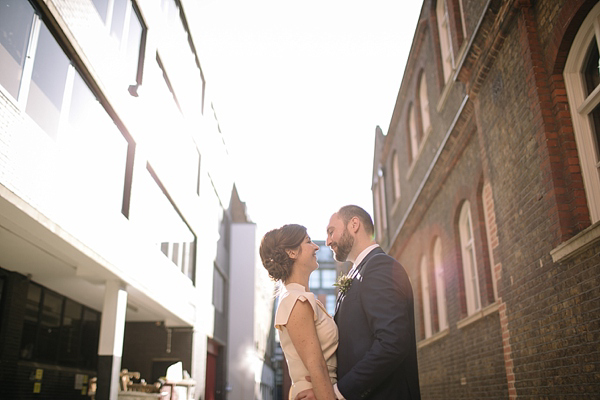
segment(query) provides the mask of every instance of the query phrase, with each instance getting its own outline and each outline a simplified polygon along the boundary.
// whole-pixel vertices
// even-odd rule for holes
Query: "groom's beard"
[[[334,257],[337,261],[341,262],[345,262],[354,244],[354,238],[350,234],[346,227],[338,243],[335,244]]]

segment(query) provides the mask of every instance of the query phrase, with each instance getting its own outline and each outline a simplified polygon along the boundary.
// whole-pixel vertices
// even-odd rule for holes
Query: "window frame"
[[[572,121],[578,155],[580,160],[581,170],[590,216],[591,224],[600,221],[600,153],[600,144],[595,143],[594,130],[590,115],[596,107],[600,106],[600,84],[595,88],[590,95],[586,96],[585,80],[582,71],[587,59],[588,51],[594,40],[600,49],[600,3],[594,6],[578,30],[568,55],[563,74]]]
[[[438,0],[436,6],[436,13],[438,29],[443,75],[443,82],[445,86],[451,81],[451,77],[455,66],[454,54],[452,40],[452,35],[450,25],[450,20],[448,10],[447,0]]]
[[[434,276],[436,288],[436,298],[439,332],[448,329],[448,323],[445,278],[445,272],[442,255],[442,245],[441,240],[438,236],[434,241],[432,253],[432,257],[434,269]]]
[[[460,245],[462,260],[462,266],[465,289],[465,298],[467,309],[467,314],[471,315],[482,309],[482,306],[478,272],[477,259],[471,209],[469,201],[465,201],[461,208],[459,220],[459,225]]]
[[[142,83],[147,36],[147,26],[136,0],[125,0],[125,7],[122,30],[118,38],[113,34],[112,30],[115,16],[114,11],[114,4],[116,0],[106,0],[107,4],[106,16],[101,16],[95,2],[92,1],[93,5],[105,27],[106,33],[108,37],[118,41],[117,46],[120,58],[128,72],[129,70],[128,66],[129,37],[131,25],[131,19],[134,15],[140,24],[141,32],[140,43],[137,56],[138,62],[135,71],[135,76],[131,77],[127,76],[124,78],[128,84],[128,91],[133,97],[138,97],[138,90]]]
[[[165,204],[172,208],[172,215],[176,216],[182,224],[181,226],[185,226],[193,238],[191,242],[165,242],[156,243],[158,249],[172,264],[178,268],[181,273],[191,281],[194,286],[196,285],[198,276],[196,263],[197,255],[197,247],[198,239],[197,235],[184,217],[175,203],[153,167],[147,162],[146,164],[147,184],[156,185],[159,194],[164,197]],[[187,243],[187,247],[182,244]],[[175,244],[178,244],[175,250]]]
[[[407,113],[408,138],[409,140],[409,156],[411,163],[411,165],[415,163],[418,158],[420,145],[419,144],[418,134],[417,127],[416,118],[415,107],[412,102],[409,106]]]
[[[399,202],[401,197],[400,174],[398,154],[395,150],[392,155],[392,179],[393,191],[395,203]]]
[[[422,300],[422,312],[424,325],[424,336],[426,339],[432,336],[433,332],[432,322],[431,301],[431,291],[429,281],[429,272],[427,259],[425,255],[421,256],[420,267],[421,288]]]
[[[374,201],[375,220],[376,238],[379,243],[382,243],[383,239],[386,235],[387,231],[387,215],[385,193],[385,184],[384,173],[381,167],[377,171],[377,176],[374,181],[373,185]]]
[[[420,74],[418,86],[419,100],[419,106],[421,114],[421,118],[422,132],[423,141],[428,135],[432,128],[431,125],[431,118],[429,102],[429,98],[427,92],[428,88],[424,69]]]
[[[95,316],[97,328],[94,333],[99,337],[100,329],[101,313],[34,282],[29,282],[27,290],[29,296],[29,291],[33,289],[40,290],[35,309],[30,308],[31,311],[36,311],[35,319],[29,319],[23,328],[29,330],[21,338],[19,345],[19,359],[28,362],[47,362],[66,367],[91,368],[97,360],[88,360],[88,354],[94,354],[97,358],[98,346],[98,340],[88,340],[90,338],[86,336],[86,320],[86,313]],[[45,298],[53,296],[61,302],[58,317],[58,325],[50,328],[56,330],[56,347],[45,353],[40,353],[40,331],[49,329],[43,323],[43,310],[45,306]],[[80,307],[80,329],[73,343],[76,347],[76,353],[74,358],[64,358],[61,349],[61,337],[65,330],[65,315],[66,305],[68,301]],[[31,347],[23,341],[28,338],[33,340]]]

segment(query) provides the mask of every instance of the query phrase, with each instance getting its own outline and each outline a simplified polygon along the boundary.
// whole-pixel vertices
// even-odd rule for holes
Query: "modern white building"
[[[0,361],[0,398],[87,398],[91,379],[97,377],[96,400],[118,398],[120,368],[136,370],[149,382],[164,374],[167,366],[179,360],[196,384],[194,398],[219,398],[215,388],[218,378],[212,358],[223,344],[213,341],[215,312],[212,280],[221,228],[233,186],[226,151],[190,29],[192,0],[0,0]]]
[[[234,212],[236,204],[241,205],[232,198],[231,207],[230,268],[229,284],[228,335],[227,345],[228,347],[227,398],[231,400],[239,399],[258,400],[270,400],[274,399],[275,381],[275,374],[273,366],[274,346],[273,310],[274,298],[274,283],[269,279],[258,254],[258,246],[260,238],[256,238],[256,225],[248,220],[244,213]]]

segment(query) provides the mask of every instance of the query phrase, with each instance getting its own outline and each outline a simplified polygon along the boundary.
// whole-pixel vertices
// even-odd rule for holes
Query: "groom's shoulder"
[[[399,263],[394,258],[386,253],[380,248],[376,248],[369,253],[366,258],[366,262],[369,264],[390,264]]]

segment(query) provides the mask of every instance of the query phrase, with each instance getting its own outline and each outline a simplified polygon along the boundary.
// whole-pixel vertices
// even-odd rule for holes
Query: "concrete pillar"
[[[124,335],[126,310],[127,304],[127,293],[123,285],[118,281],[107,281],[106,285],[100,332],[98,356],[98,380],[96,396],[96,400],[117,400],[120,382],[120,374]]]

